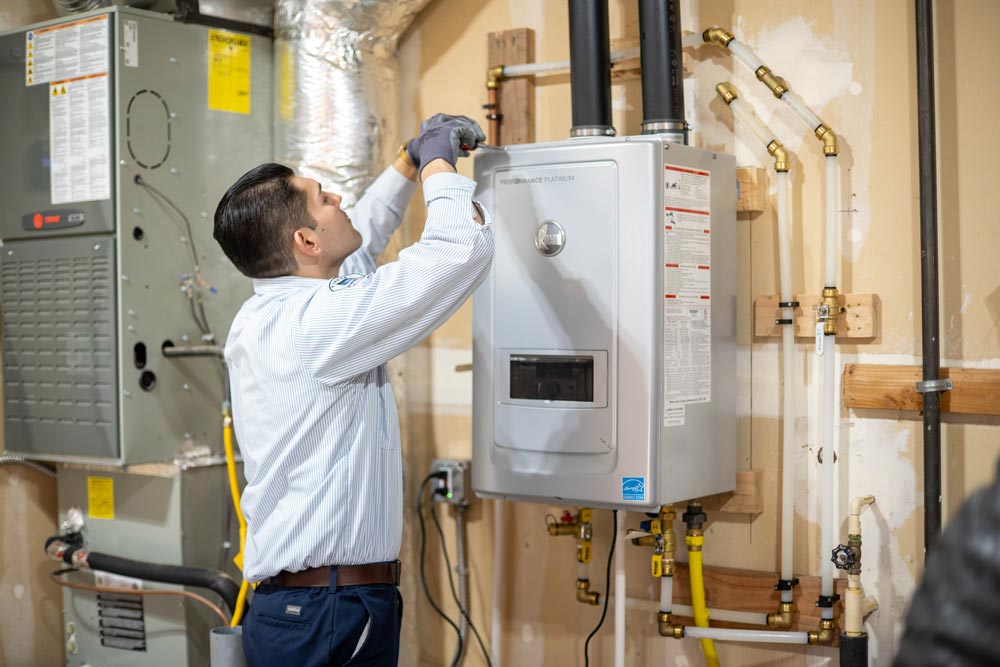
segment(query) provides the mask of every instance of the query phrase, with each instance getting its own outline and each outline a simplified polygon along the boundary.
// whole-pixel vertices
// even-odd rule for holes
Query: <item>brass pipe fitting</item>
[[[792,625],[795,608],[794,602],[781,602],[778,612],[767,614],[767,626],[770,628],[783,629],[788,630]]]
[[[776,98],[780,99],[790,88],[789,84],[782,78],[776,75],[765,65],[761,65],[755,72],[757,79],[765,84]]]
[[[504,66],[501,65],[487,69],[487,78],[486,85],[487,89],[495,89],[499,87],[499,82],[505,78],[504,73]]]
[[[786,150],[781,142],[775,139],[770,142],[767,146],[768,153],[773,156],[775,161],[774,166],[776,172],[788,172],[789,168],[788,155]]]
[[[814,130],[815,134],[823,143],[823,147],[824,155],[831,156],[839,155],[839,150],[838,139],[836,135],[828,125],[822,123]]]
[[[578,602],[593,605],[598,605],[600,594],[597,592],[590,591],[590,584],[589,579],[576,579],[576,598]]]
[[[820,624],[819,631],[812,631],[808,632],[808,643],[811,645],[831,645],[836,635],[836,627],[834,619],[821,619]]]
[[[657,536],[653,535],[647,535],[642,537],[636,538],[632,538],[631,540],[634,545],[644,547],[657,547]]]
[[[860,535],[854,535],[848,534],[848,545],[856,554],[856,559],[853,565],[847,569],[848,574],[853,575],[861,575],[862,541]]]
[[[577,525],[574,523],[551,523],[546,527],[550,536],[576,535],[577,531]]]
[[[735,39],[734,35],[722,28],[717,26],[713,26],[703,32],[703,39],[705,43],[714,43],[724,47],[728,47],[729,43]]]
[[[722,82],[717,84],[715,89],[719,95],[727,105],[731,105],[732,101],[738,98],[738,92],[734,85],[728,82]]]
[[[835,287],[825,287],[823,291],[821,304],[827,308],[827,318],[824,324],[824,335],[836,335],[838,318],[841,311],[839,300],[839,290]]]
[[[657,613],[658,631],[661,636],[677,639],[682,639],[684,636],[684,625],[676,625],[672,623],[672,618],[671,613],[662,611]]]

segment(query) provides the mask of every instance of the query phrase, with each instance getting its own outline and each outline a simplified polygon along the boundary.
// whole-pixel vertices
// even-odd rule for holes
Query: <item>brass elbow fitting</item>
[[[790,89],[789,84],[782,78],[774,74],[766,65],[762,65],[755,72],[757,79],[766,85],[775,97],[779,99]]]
[[[788,155],[786,150],[781,142],[775,139],[770,142],[767,146],[768,153],[773,156],[775,161],[774,164],[776,172],[788,172],[789,168]]]
[[[734,35],[722,28],[717,26],[713,26],[703,32],[703,39],[705,43],[714,43],[727,48],[729,44],[735,38]]]
[[[779,607],[780,611],[767,614],[767,625],[769,628],[784,629],[789,629],[792,625],[795,606],[793,602],[782,602]]]
[[[597,592],[590,591],[590,584],[589,579],[577,579],[576,584],[576,597],[578,602],[593,605],[598,605],[600,594]]]
[[[837,324],[840,312],[839,293],[837,287],[825,287],[823,291],[822,300],[821,304],[827,308],[827,318],[824,324],[824,335],[836,335],[837,331]]]
[[[487,69],[487,78],[486,85],[487,89],[495,89],[499,87],[500,80],[504,79],[504,67],[502,65]]]
[[[831,645],[836,635],[836,626],[833,619],[822,619],[820,622],[820,627],[818,631],[812,631],[808,632],[808,643],[811,645]]]
[[[671,637],[675,639],[682,639],[684,636],[684,626],[672,624],[672,617],[670,613],[661,611],[657,613],[658,627],[658,631],[661,636],[667,637]]]
[[[815,130],[815,134],[823,143],[823,147],[824,155],[830,156],[834,156],[839,154],[838,138],[831,128],[822,122]]]
[[[716,85],[716,90],[719,95],[727,105],[731,105],[732,101],[738,98],[738,94],[737,90],[733,84],[727,82],[723,82]]]

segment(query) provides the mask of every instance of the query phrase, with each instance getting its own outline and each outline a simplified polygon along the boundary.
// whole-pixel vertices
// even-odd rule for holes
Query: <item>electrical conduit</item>
[[[616,542],[615,571],[615,599],[614,656],[614,667],[625,667],[625,634],[626,628],[625,621],[626,599],[626,573],[625,569],[626,555],[625,541],[626,537],[626,512],[622,510],[615,510],[618,518],[617,522],[618,528],[615,538]]]

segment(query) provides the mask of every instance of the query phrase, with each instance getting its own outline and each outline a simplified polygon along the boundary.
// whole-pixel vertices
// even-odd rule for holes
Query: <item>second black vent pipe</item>
[[[925,558],[939,535],[942,527],[941,496],[942,484],[940,390],[938,385],[940,368],[938,270],[936,145],[935,93],[933,47],[933,8],[931,0],[916,0],[916,47],[917,69],[918,132],[921,270],[922,381],[917,387],[923,394],[924,528]]]
[[[571,74],[572,120],[571,136],[613,136],[615,133],[611,123],[611,95],[609,29],[607,0],[569,0],[569,19]]]
[[[684,100],[680,9],[678,0],[639,0],[640,47],[642,68],[643,134],[667,134],[669,141],[687,144],[687,127],[684,117]]]

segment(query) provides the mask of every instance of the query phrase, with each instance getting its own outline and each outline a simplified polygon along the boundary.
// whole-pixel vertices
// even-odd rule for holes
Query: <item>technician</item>
[[[453,314],[487,275],[493,255],[493,238],[487,213],[471,200],[476,183],[455,173],[455,161],[486,139],[480,127],[469,118],[438,114],[422,124],[420,133],[364,193],[349,217],[340,207],[341,197],[279,164],[263,164],[243,175],[223,196],[215,213],[214,236],[235,267],[253,280],[254,293],[235,316],[224,351],[230,375],[235,426],[247,481],[240,505],[248,523],[243,576],[258,584],[243,626],[243,643],[250,666],[397,665],[403,603],[398,591],[403,506],[399,422],[386,362],[418,343]],[[419,173],[428,214],[421,240],[400,252],[398,260],[376,268],[375,261],[400,223]]]

